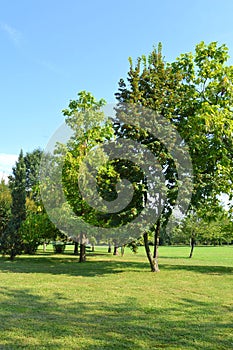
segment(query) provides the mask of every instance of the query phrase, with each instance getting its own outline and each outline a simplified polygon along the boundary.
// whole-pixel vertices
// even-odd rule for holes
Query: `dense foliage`
[[[180,55],[175,62],[167,63],[163,58],[161,45],[151,53],[148,57],[144,56],[139,57],[134,67],[131,57],[127,81],[121,79],[119,83],[119,91],[115,94],[120,106],[124,103],[135,103],[150,108],[176,126],[177,130],[189,148],[193,166],[193,178],[194,188],[190,205],[190,210],[195,211],[205,206],[206,201],[218,204],[218,194],[227,193],[230,199],[232,198],[233,182],[232,174],[233,160],[232,156],[233,152],[233,119],[232,115],[233,97],[233,66],[227,66],[228,51],[225,45],[219,46],[214,41],[208,45],[202,42],[196,46],[194,53],[188,53]],[[160,142],[159,146],[165,161],[161,163],[166,179],[174,180],[176,171],[169,162],[171,158],[169,152],[164,149],[164,145]],[[119,134],[136,139],[140,138],[139,131],[134,127],[128,127],[127,123],[119,126]],[[146,143],[150,138],[150,148],[153,143],[158,147],[158,141],[155,136],[152,140],[151,135],[147,134],[142,142]],[[170,215],[175,202],[173,193],[168,202],[171,210],[165,210],[165,216]],[[166,225],[166,220],[157,220],[157,231],[163,221]],[[161,155],[158,160],[161,161]]]

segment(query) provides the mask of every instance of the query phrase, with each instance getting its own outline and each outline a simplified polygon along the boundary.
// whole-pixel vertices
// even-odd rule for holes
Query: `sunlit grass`
[[[98,248],[94,254],[89,254],[87,263],[78,264],[78,257],[72,255],[71,247],[62,255],[53,255],[50,246],[48,252],[44,255],[41,249],[38,255],[18,257],[13,263],[5,259],[0,259],[0,273],[1,283],[0,306],[1,325],[0,349],[139,349],[233,349],[233,337],[232,333],[233,313],[232,293],[233,289],[233,247],[195,247],[194,258],[188,259],[189,247],[160,247],[160,272],[156,274],[151,273],[143,249],[136,255],[127,250],[123,257],[106,254],[107,247]]]

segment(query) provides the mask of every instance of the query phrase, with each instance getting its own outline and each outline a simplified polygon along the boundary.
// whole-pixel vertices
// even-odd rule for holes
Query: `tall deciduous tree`
[[[63,170],[63,179],[64,191],[68,201],[77,217],[80,217],[86,221],[94,225],[98,225],[98,216],[96,210],[91,207],[83,198],[78,185],[78,172],[82,161],[89,150],[105,140],[110,139],[113,134],[113,130],[110,124],[104,121],[104,114],[100,109],[106,102],[102,99],[97,101],[91,93],[82,90],[78,95],[78,99],[70,101],[68,108],[62,111],[66,118],[66,122],[74,132],[73,138],[68,143],[66,146],[66,155]],[[86,260],[85,244],[86,246],[87,233],[80,228],[79,226],[80,232],[76,232],[73,236],[79,237],[80,247],[80,263]]]
[[[193,165],[194,189],[190,206],[194,210],[200,208],[206,201],[211,199],[215,200],[217,195],[223,192],[229,194],[232,198],[233,186],[233,176],[232,172],[233,162],[233,119],[232,115],[233,97],[233,67],[227,65],[228,51],[226,45],[218,46],[215,41],[207,45],[203,41],[196,46],[194,54],[190,53],[182,54],[175,62],[166,63],[162,55],[162,48],[161,44],[148,56],[139,57],[135,66],[130,58],[130,68],[128,74],[128,84],[122,78],[119,83],[119,91],[115,94],[120,106],[123,103],[135,103],[150,108],[171,122],[189,147]],[[162,165],[166,180],[175,178],[175,168],[170,163],[167,167],[170,156],[163,146],[162,142],[160,142],[162,154],[168,162],[162,161],[161,152],[156,154]],[[155,237],[159,235],[161,223],[166,221],[175,203],[176,193],[176,186],[167,201],[167,209],[163,210],[161,217],[157,221],[155,231]],[[118,134],[121,138],[123,134],[130,138],[138,139],[138,130],[132,126],[129,131],[127,123],[118,125]],[[144,237],[147,254],[151,264],[152,272],[157,270],[151,258],[148,242],[148,233],[145,232]],[[144,134],[144,144],[149,143],[150,134]],[[156,147],[159,140],[155,138],[150,141]]]

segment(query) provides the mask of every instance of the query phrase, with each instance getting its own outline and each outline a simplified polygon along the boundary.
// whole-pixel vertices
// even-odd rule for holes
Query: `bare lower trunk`
[[[113,255],[118,255],[119,254],[118,251],[118,246],[116,245],[114,245],[114,250]]]
[[[46,252],[47,245],[46,242],[43,242],[43,252]]]
[[[189,258],[192,258],[194,248],[195,244],[195,239],[192,237],[191,236],[190,242],[191,248]]]
[[[148,259],[150,264],[151,270],[153,272],[158,272],[159,270],[158,266],[158,262],[153,258],[150,250],[148,239],[148,233],[144,233],[143,236],[144,240],[144,244],[147,256]]]
[[[79,262],[81,263],[86,261],[86,245],[84,244],[80,244],[80,251]]]
[[[15,258],[16,254],[15,255],[14,249],[11,249],[10,255],[10,259],[12,262]]]
[[[125,245],[121,246],[121,256],[124,256],[125,246],[123,246]]]
[[[86,261],[86,235],[83,233],[81,233],[80,236],[80,246],[79,261],[81,263]]]
[[[108,253],[111,253],[111,243],[109,241],[108,248]]]
[[[158,223],[157,221],[154,237],[154,246],[153,259],[156,266],[156,270],[159,271],[158,262],[158,249],[159,243],[160,227],[160,220],[158,220]]]
[[[78,255],[78,246],[79,246],[78,242],[74,242],[74,255]]]

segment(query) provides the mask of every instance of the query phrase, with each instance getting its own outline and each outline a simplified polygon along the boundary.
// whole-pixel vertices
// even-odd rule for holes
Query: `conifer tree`
[[[3,254],[10,255],[10,259],[14,260],[15,256],[22,253],[23,247],[19,229],[22,222],[26,217],[26,169],[22,149],[21,151],[18,160],[13,168],[13,175],[9,177],[10,181],[10,186],[12,198],[11,213],[11,219],[1,239],[1,250]]]

